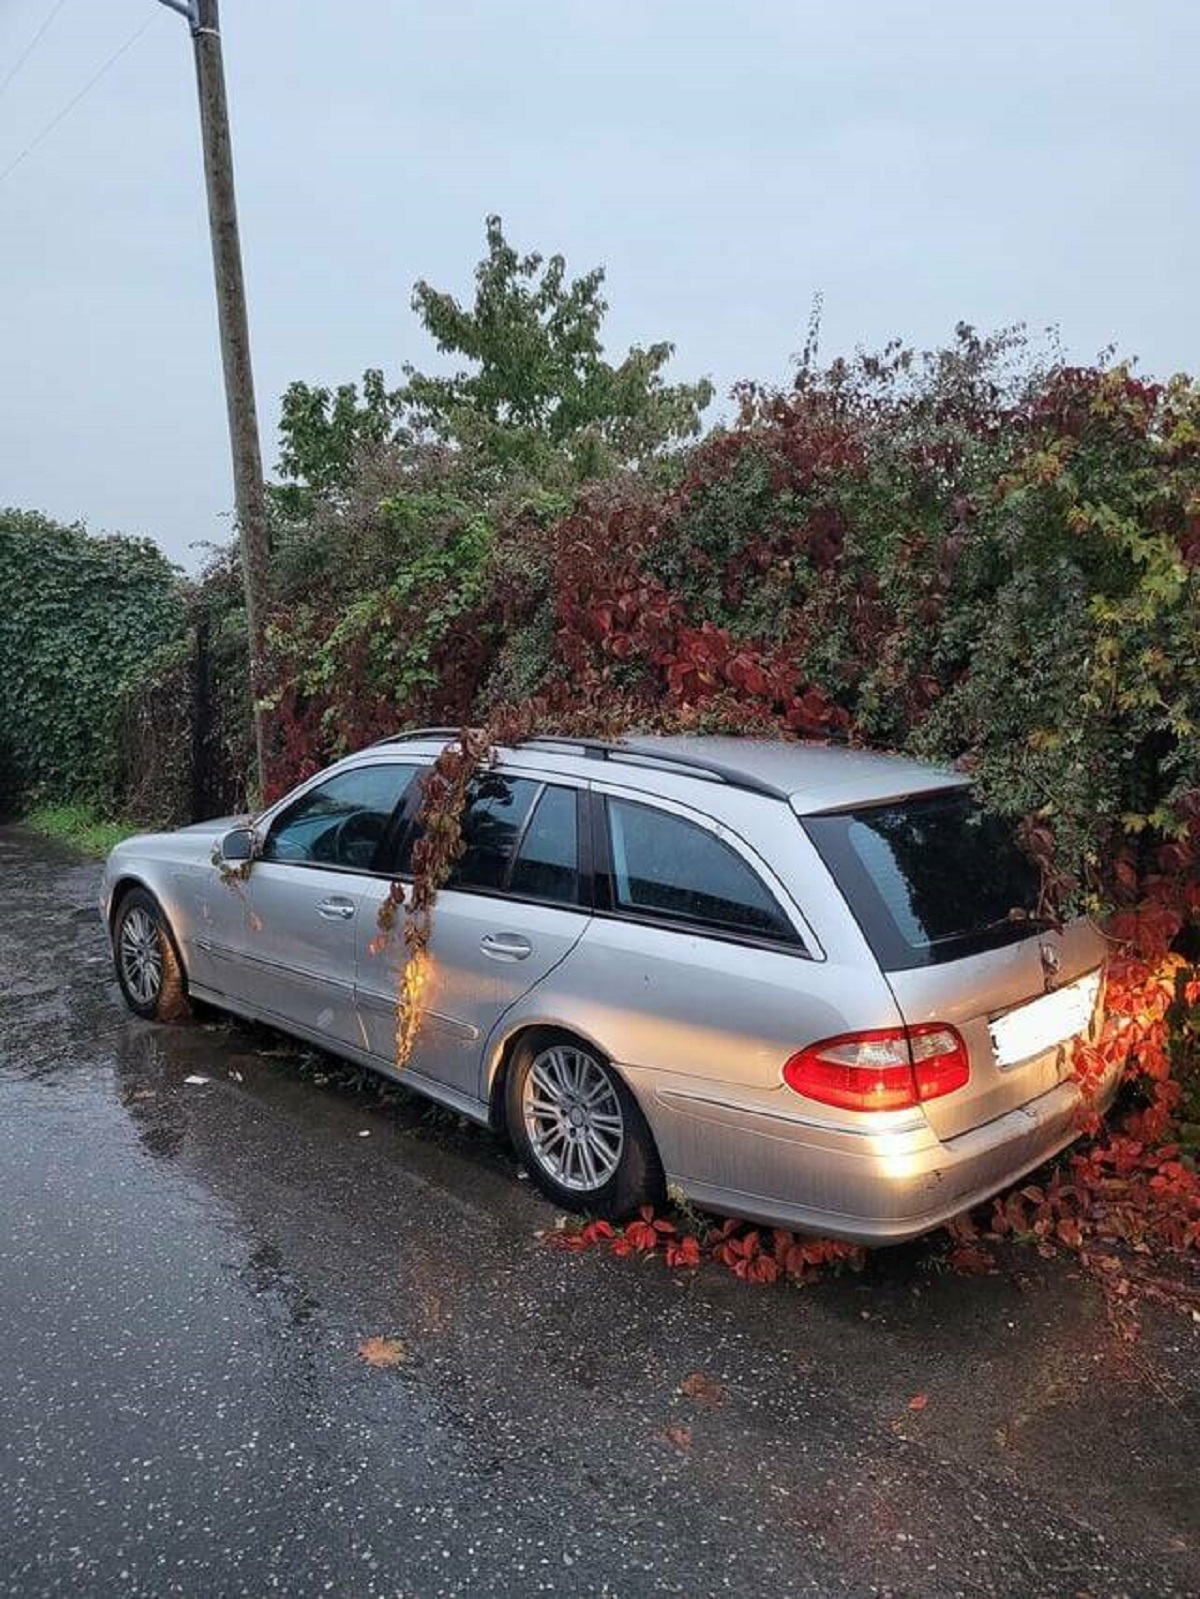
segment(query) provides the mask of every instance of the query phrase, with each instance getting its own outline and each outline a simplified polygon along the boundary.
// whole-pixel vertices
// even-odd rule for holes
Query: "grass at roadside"
[[[35,808],[21,818],[21,824],[41,834],[73,845],[85,853],[98,857],[106,855],[114,845],[141,829],[130,819],[105,819],[87,807],[80,805],[48,805]]]

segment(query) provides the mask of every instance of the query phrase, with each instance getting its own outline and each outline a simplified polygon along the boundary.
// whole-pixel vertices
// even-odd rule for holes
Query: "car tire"
[[[651,1131],[632,1093],[610,1063],[593,1048],[567,1032],[539,1030],[520,1039],[509,1063],[505,1085],[506,1123],[519,1158],[536,1186],[560,1208],[613,1220],[623,1219],[644,1205],[660,1206],[665,1198],[665,1179]]]
[[[191,1014],[183,969],[174,938],[162,909],[152,895],[144,889],[133,888],[121,898],[113,925],[113,953],[117,979],[126,1003],[135,1014],[146,1019],[162,1022],[181,1022],[189,1019]]]

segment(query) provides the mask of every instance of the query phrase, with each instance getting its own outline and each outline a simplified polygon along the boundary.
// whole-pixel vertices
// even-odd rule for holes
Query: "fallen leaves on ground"
[[[693,1234],[688,1234],[666,1241],[664,1257],[669,1268],[696,1268],[701,1262],[701,1253],[699,1239]]]
[[[726,1390],[723,1385],[699,1371],[693,1371],[682,1379],[678,1390],[681,1395],[709,1408],[716,1408],[724,1402],[726,1395]]]
[[[376,1368],[394,1368],[404,1364],[408,1356],[408,1350],[406,1344],[398,1338],[375,1336],[366,1339],[359,1345],[358,1354],[365,1363]]]
[[[948,1263],[955,1272],[965,1275],[995,1274],[998,1270],[992,1257],[981,1249],[969,1244],[960,1244],[950,1252],[947,1258]]]
[[[689,1450],[691,1443],[691,1432],[688,1427],[676,1424],[668,1426],[658,1435],[662,1441],[681,1451]]]
[[[670,1269],[694,1269],[707,1260],[722,1264],[743,1281],[765,1285],[786,1277],[797,1282],[815,1281],[827,1267],[860,1269],[866,1257],[863,1249],[833,1240],[802,1237],[783,1229],[765,1230],[732,1218],[698,1231],[686,1231],[645,1205],[636,1217],[621,1228],[601,1219],[579,1224],[564,1216],[537,1236],[549,1247],[573,1253],[600,1247],[619,1257],[661,1258]]]

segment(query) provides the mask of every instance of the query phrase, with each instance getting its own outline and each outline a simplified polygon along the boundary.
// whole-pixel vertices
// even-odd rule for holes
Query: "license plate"
[[[1096,972],[992,1020],[990,1030],[997,1063],[1002,1066],[1013,1065],[1043,1053],[1061,1043],[1087,1031],[1092,1021],[1100,989],[1100,973]]]

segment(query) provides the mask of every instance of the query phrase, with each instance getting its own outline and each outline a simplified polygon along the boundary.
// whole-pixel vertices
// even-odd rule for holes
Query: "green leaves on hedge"
[[[109,801],[114,761],[114,720],[121,698],[165,646],[178,639],[184,629],[184,589],[178,572],[149,540],[89,536],[81,527],[60,525],[36,513],[0,509],[0,796],[11,800],[29,791],[47,799]]]

